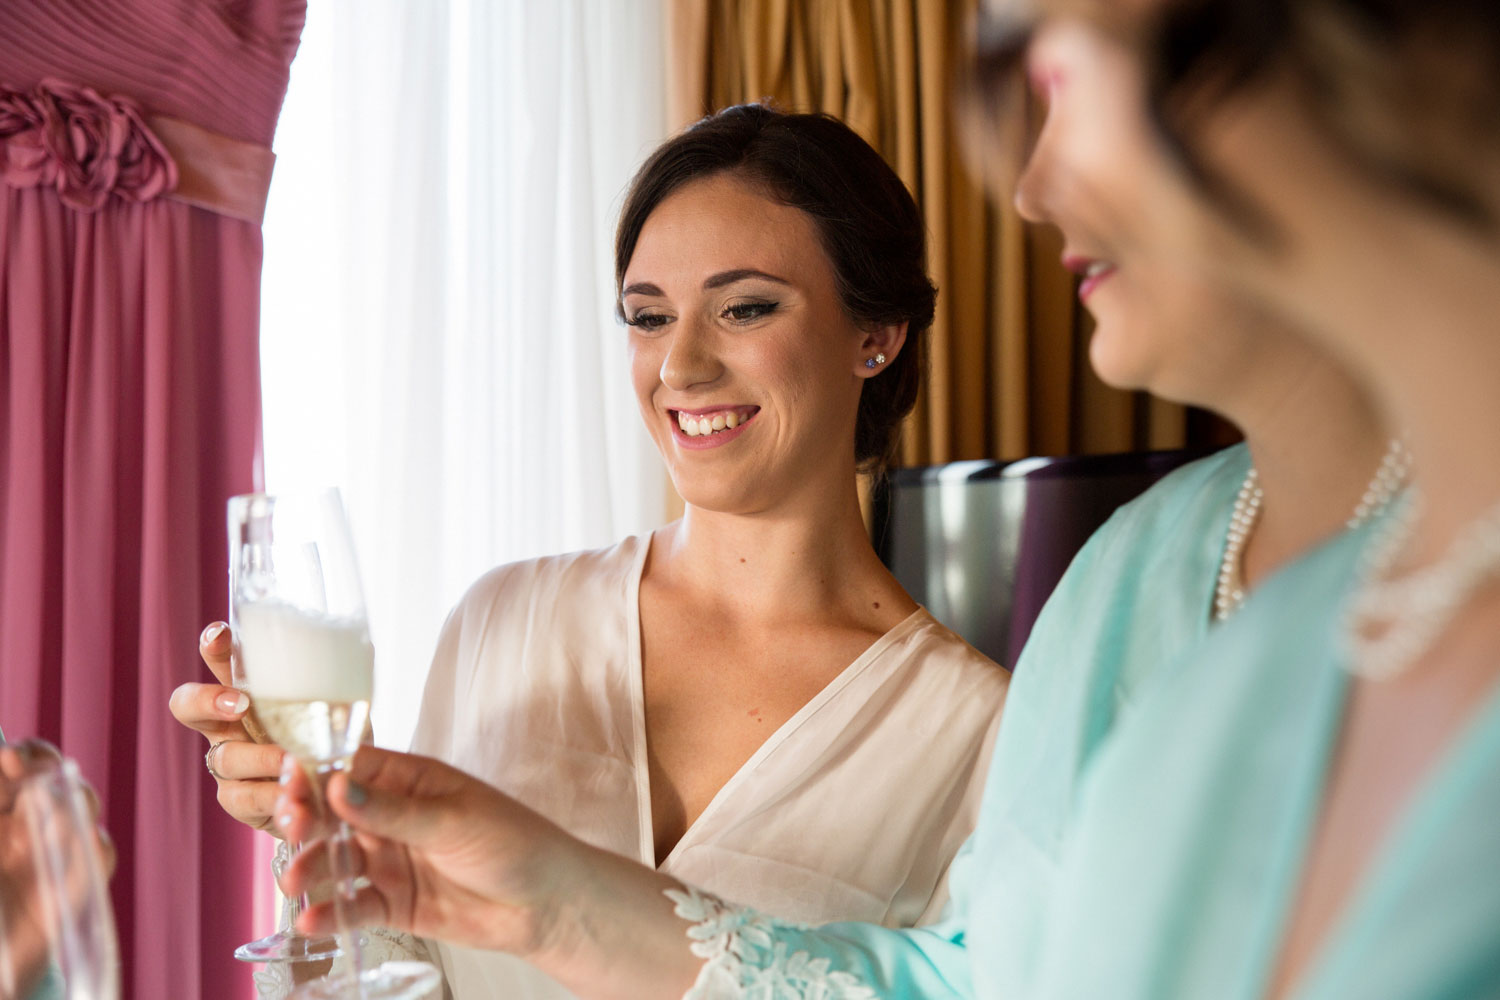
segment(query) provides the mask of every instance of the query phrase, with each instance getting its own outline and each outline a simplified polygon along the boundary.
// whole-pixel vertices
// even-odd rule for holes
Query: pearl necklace
[[[1222,622],[1234,614],[1246,600],[1241,570],[1243,551],[1259,518],[1263,501],[1263,491],[1258,482],[1258,471],[1252,466],[1241,486],[1233,507],[1216,584],[1212,617],[1215,622]],[[1357,528],[1384,509],[1405,484],[1410,470],[1410,454],[1399,439],[1393,439],[1345,526],[1350,529]]]
[[[1434,564],[1392,579],[1387,575],[1413,532],[1420,503],[1415,496],[1398,517],[1392,520],[1372,543],[1361,568],[1360,583],[1347,613],[1345,634],[1349,655],[1344,664],[1352,674],[1380,682],[1403,674],[1422,657],[1481,586],[1500,575],[1500,504],[1490,508],[1455,536],[1446,553]]]

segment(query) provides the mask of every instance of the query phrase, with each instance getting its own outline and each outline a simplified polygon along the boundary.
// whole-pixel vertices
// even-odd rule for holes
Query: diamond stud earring
[[[878,353],[875,357],[866,359],[865,366],[869,369],[873,369],[880,365],[885,363],[887,357],[882,353]]]

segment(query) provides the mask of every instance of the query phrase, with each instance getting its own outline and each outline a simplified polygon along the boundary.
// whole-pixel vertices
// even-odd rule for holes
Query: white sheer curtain
[[[665,502],[662,470],[637,416],[626,370],[623,333],[612,314],[612,232],[624,187],[640,159],[666,134],[660,0],[317,0],[311,6],[277,139],[278,159],[266,224],[262,349],[267,487],[272,491],[332,483],[343,486],[356,533],[377,649],[376,736],[383,745],[406,746],[428,661],[443,616],[468,583],[492,565],[540,554],[601,545],[660,523]]]

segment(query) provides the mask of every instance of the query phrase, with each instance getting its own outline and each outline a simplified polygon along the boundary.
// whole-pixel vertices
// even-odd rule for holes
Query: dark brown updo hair
[[[879,374],[866,380],[860,396],[855,437],[855,460],[861,471],[881,473],[896,454],[902,419],[912,410],[925,375],[926,333],[933,320],[936,291],[927,274],[926,230],[918,208],[904,184],[874,149],[845,124],[830,115],[786,113],[761,103],[728,107],[697,122],[660,146],[639,169],[627,192],[617,232],[615,250],[617,310],[622,313],[623,280],[645,222],[660,203],[686,183],[721,173],[732,173],[783,204],[800,209],[812,218],[833,268],[843,308],[861,329],[906,323],[905,346]]]

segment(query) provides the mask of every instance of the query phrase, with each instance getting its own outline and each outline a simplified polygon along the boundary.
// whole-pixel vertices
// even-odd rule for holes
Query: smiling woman
[[[663,201],[694,179],[737,180],[740,195],[759,194],[759,203],[736,203],[752,213],[736,227],[742,236],[774,222],[805,228],[779,248],[787,269],[760,274],[788,284],[806,263],[828,272],[845,319],[871,337],[861,361],[868,382],[860,391],[855,430],[855,460],[864,469],[880,469],[894,456],[901,421],[912,408],[925,374],[925,346],[937,295],[926,273],[926,227],[907,189],[874,150],[838,119],[821,115],[783,115],[761,105],[743,105],[722,111],[658,150],[639,175],[623,211],[616,242],[616,277],[621,296],[621,314],[628,319],[624,295],[634,285],[625,272],[635,261],[646,223]],[[742,266],[712,276],[715,289],[750,276],[755,269]],[[742,320],[756,307],[753,302],[736,306]],[[894,348],[888,355],[878,347],[894,334]],[[767,214],[768,206],[798,213]]]
[[[827,505],[853,481],[856,461],[855,427],[861,390],[883,370],[864,363],[879,353],[891,361],[900,355],[909,324],[889,324],[862,329],[842,305],[833,268],[820,246],[816,225],[804,211],[775,201],[733,174],[720,174],[687,183],[662,200],[646,221],[627,270],[622,302],[630,337],[632,375],[642,413],[678,489],[689,504],[731,513],[799,503]]]
[[[920,609],[879,562],[864,531],[856,490],[856,467],[879,467],[893,452],[901,418],[913,406],[935,291],[926,275],[924,229],[911,196],[874,151],[836,119],[747,106],[721,111],[669,141],[643,165],[627,195],[617,241],[616,272],[631,378],[644,422],[687,506],[681,520],[610,548],[512,563],[481,577],[448,618],[429,674],[413,747],[483,778],[590,844],[747,903],[808,921],[852,919],[905,927],[935,919],[947,898],[947,868],[972,827],[1008,675]],[[465,947],[458,943],[401,943],[437,959],[454,998],[562,996],[557,984],[515,957]],[[222,688],[200,691],[205,715]]]

